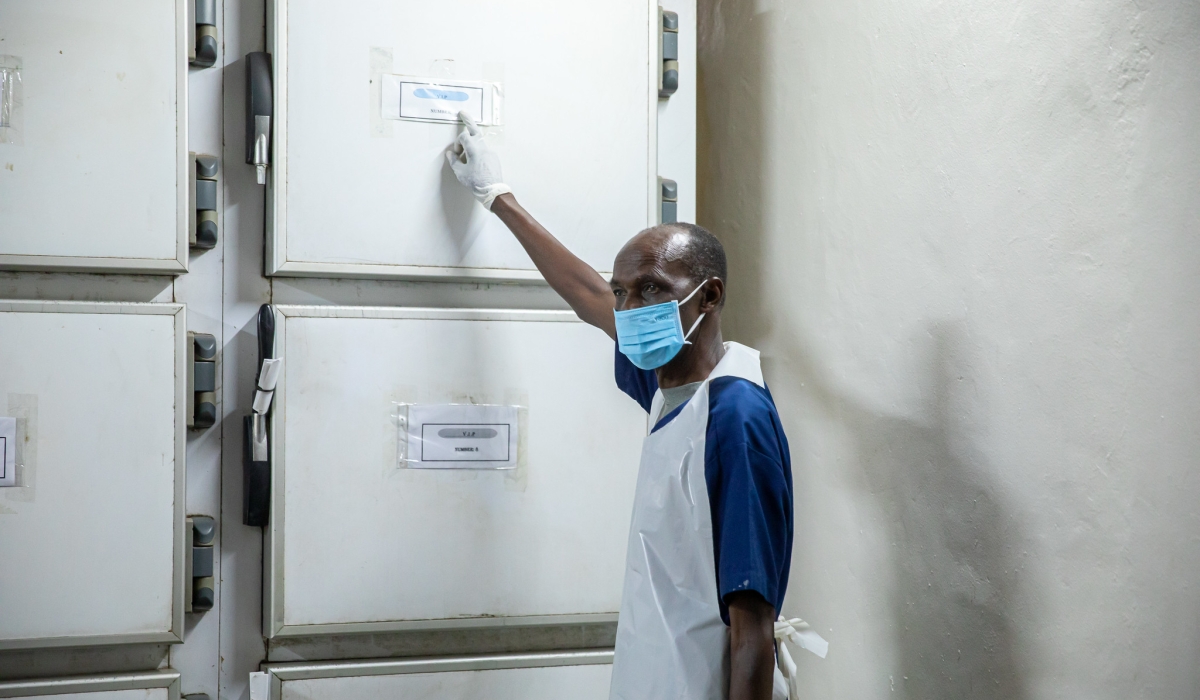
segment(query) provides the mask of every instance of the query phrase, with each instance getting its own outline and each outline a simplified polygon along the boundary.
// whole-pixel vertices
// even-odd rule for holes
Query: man
[[[793,531],[790,455],[776,409],[763,381],[757,351],[721,340],[720,315],[725,300],[726,260],[722,246],[709,231],[691,224],[666,224],[640,232],[617,254],[610,283],[558,241],[519,205],[501,176],[500,163],[469,116],[462,114],[465,129],[446,157],[459,180],[512,231],[550,285],[584,321],[603,330],[617,342],[616,373],[617,385],[650,413],[652,429],[644,443],[635,499],[610,694],[614,700],[768,700],[782,683],[775,666],[774,625],[787,587]]]

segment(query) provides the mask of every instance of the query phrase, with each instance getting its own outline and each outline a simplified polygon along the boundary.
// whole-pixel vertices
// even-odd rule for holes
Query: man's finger
[[[481,130],[472,117],[472,116],[465,111],[460,111],[458,115],[468,133],[473,136],[477,137],[483,134]]]
[[[475,158],[480,149],[480,141],[478,135],[473,135],[465,131],[459,135],[456,141],[456,150],[465,154],[464,161],[469,162]]]

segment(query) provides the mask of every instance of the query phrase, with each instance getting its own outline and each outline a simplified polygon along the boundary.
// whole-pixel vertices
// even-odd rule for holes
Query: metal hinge
[[[679,52],[678,48],[679,28],[679,18],[676,12],[664,10],[660,5],[659,14],[661,30],[660,34],[659,47],[662,69],[659,74],[658,86],[660,98],[667,98],[676,92],[679,86]]]
[[[217,208],[219,179],[219,160],[214,156],[194,153],[190,153],[192,164],[190,171],[194,205],[189,212],[189,245],[194,248],[207,249],[214,248],[218,241],[218,215]]]
[[[669,179],[659,177],[659,224],[673,223],[677,223],[678,189],[676,181]]]
[[[190,11],[192,20],[192,36],[188,37],[187,48],[187,62],[198,68],[206,68],[216,65],[217,59],[217,0],[190,0],[187,5],[191,5]]]
[[[188,556],[186,562],[185,611],[191,613],[211,610],[215,603],[214,551],[215,537],[215,520],[209,516],[190,516],[186,522]]]
[[[216,406],[215,397],[217,346],[215,337],[210,334],[196,333],[188,331],[187,386],[188,403],[187,410],[187,426],[193,429],[204,429],[216,424]]]
[[[218,57],[217,19],[217,0],[192,0],[189,4],[189,11],[191,16],[192,34],[189,44],[189,61],[191,65],[200,68],[206,68],[215,65]]]

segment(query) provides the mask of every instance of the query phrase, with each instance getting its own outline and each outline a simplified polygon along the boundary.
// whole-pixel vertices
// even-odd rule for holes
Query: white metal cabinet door
[[[419,698],[435,700],[605,700],[608,696],[611,674],[612,651],[584,652],[455,658],[428,660],[285,666],[269,669],[275,680],[275,700],[373,700],[377,698]]]
[[[619,606],[627,534],[645,419],[641,409],[613,385],[613,342],[569,312],[523,312],[278,306],[276,352],[284,361],[272,416],[272,504],[266,568],[269,636],[502,624],[614,620]],[[394,401],[521,404],[529,408],[525,429],[526,465],[514,471],[452,471],[401,468],[397,462],[397,426],[391,416]]]
[[[184,400],[185,323],[183,305],[0,301],[0,415],[18,418],[17,485],[0,490],[0,649],[68,645],[179,641],[182,636]]]
[[[41,700],[169,700],[170,697],[166,689],[137,689],[135,690],[113,690],[90,692],[85,691],[65,693],[57,693],[50,695],[34,695],[12,696],[18,698],[37,698]]]
[[[568,3],[540,0],[482,3],[469,0],[353,0],[333,4],[316,0],[274,0],[268,24],[275,76],[276,106],[268,232],[269,274],[345,276],[537,278],[530,260],[501,223],[479,206],[455,180],[442,154],[460,131],[455,125],[379,120],[380,71],[422,77],[498,81],[503,84],[504,124],[488,138],[503,159],[504,175],[523,203],[557,236],[596,269],[607,270],[622,243],[655,220],[658,4],[649,0],[612,0],[602,3]]]
[[[20,97],[12,120],[18,143],[0,143],[0,269],[75,269],[177,273],[186,271],[187,251],[186,46],[184,0],[110,0],[102,3],[79,0],[0,0],[0,53],[21,63]]]
[[[169,670],[96,676],[77,676],[61,678],[0,682],[0,698],[52,700],[179,700],[179,673]]]

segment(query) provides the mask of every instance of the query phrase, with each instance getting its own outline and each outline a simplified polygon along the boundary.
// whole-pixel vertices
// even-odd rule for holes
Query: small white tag
[[[421,453],[420,458],[422,462],[448,462],[457,461],[480,462],[510,462],[510,443],[511,425],[495,423],[474,424],[425,424],[421,426]]]
[[[258,388],[264,391],[273,391],[276,387],[282,360],[280,357],[273,359],[264,359],[263,362],[258,384]]]
[[[401,422],[401,466],[430,469],[510,469],[516,467],[518,460],[518,406],[444,404],[440,405],[408,405],[407,417]]]
[[[16,417],[0,417],[0,487],[7,487],[16,486]]]
[[[270,407],[273,397],[273,391],[256,390],[252,406],[252,411],[259,414],[265,414]]]
[[[400,82],[399,107],[400,118],[449,121],[459,121],[459,111],[464,111],[473,117],[477,124],[484,120],[483,101],[483,87],[449,86],[425,83]]]
[[[382,75],[381,116],[385,119],[459,123],[459,111],[465,111],[480,125],[491,126],[500,124],[501,93],[499,84],[489,82],[446,80],[396,75]]]
[[[249,675],[249,690],[250,700],[270,700],[270,674],[265,672],[251,672]]]

